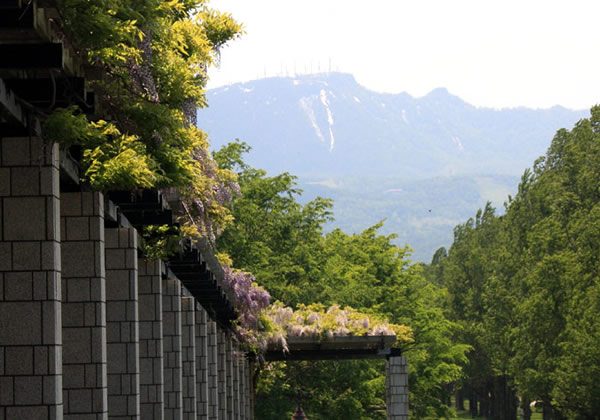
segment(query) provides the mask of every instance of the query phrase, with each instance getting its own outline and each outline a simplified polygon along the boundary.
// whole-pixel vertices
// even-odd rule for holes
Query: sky
[[[362,0],[211,0],[208,6],[228,13],[244,25],[245,35],[222,49],[220,67],[210,69],[210,88],[267,77],[338,71],[352,74],[361,85],[378,92],[396,93],[405,92],[419,98],[437,87],[443,87],[473,105],[498,108],[524,106],[544,109],[558,104],[573,109],[587,109],[600,102],[600,1],[596,0]]]

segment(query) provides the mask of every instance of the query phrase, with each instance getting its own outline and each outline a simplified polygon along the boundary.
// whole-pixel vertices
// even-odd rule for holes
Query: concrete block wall
[[[390,357],[386,363],[386,386],[387,420],[408,420],[409,412],[408,375],[408,367],[406,357],[402,356]]]
[[[137,419],[140,415],[140,394],[139,339],[138,294],[138,276],[137,231],[132,228],[113,228],[105,230],[105,235],[107,318],[108,403],[109,411],[109,418],[118,419]]]
[[[61,194],[61,249],[62,283],[63,395],[65,419],[90,420],[106,420],[108,413],[107,398],[106,305],[105,263],[104,246],[104,199],[101,193],[83,192],[62,193]]]
[[[86,420],[123,419],[234,419],[244,418],[245,382],[244,368],[232,353],[231,337],[224,333],[192,297],[182,298],[181,283],[177,278],[163,279],[164,267],[161,262],[138,259],[137,231],[132,228],[104,228],[104,197],[98,192],[60,192],[60,172],[57,145],[44,144],[40,138],[2,138],[0,142],[0,420],[46,419],[51,420],[71,419]]]
[[[0,141],[0,418],[8,420],[35,419],[63,419],[62,370],[60,223],[58,145],[44,144],[39,137],[2,137]]]
[[[228,415],[227,392],[227,367],[226,344],[226,336],[224,332],[218,330],[217,337],[217,365],[218,409],[218,419],[226,419]]]
[[[234,416],[233,404],[234,400],[233,383],[233,375],[234,377],[233,368],[234,367],[233,360],[233,350],[232,339],[229,334],[225,334],[225,360],[226,389],[225,396],[227,408],[226,410],[227,414],[227,418],[232,419]]]
[[[196,322],[195,318],[196,312],[196,302],[194,297],[182,297],[182,379],[183,385],[182,389],[183,409],[183,420],[195,420],[197,416],[196,383],[196,347],[195,330]]]
[[[232,402],[233,406],[232,411],[232,419],[239,420],[240,418],[240,389],[239,382],[240,376],[239,371],[240,367],[239,362],[239,352],[238,347],[234,345],[232,349],[232,394]]]
[[[165,420],[181,420],[183,416],[182,373],[182,352],[181,291],[181,283],[175,278],[163,279],[163,346],[164,380],[164,399],[165,403],[164,416]]]
[[[219,383],[220,385],[219,376],[219,340],[220,335],[215,321],[209,321],[208,324],[208,392],[209,402],[209,413],[208,418],[211,420],[219,420]]]
[[[243,369],[243,378],[244,390],[242,394],[244,419],[253,420],[253,399],[254,401],[253,394],[252,369],[252,363],[246,358],[244,358]]]
[[[164,386],[163,363],[163,322],[162,299],[162,279],[163,263],[159,261],[154,261],[138,259],[138,289],[140,372],[140,406],[141,418],[145,420],[162,420],[164,416]]]
[[[197,414],[199,418],[208,418],[209,409],[208,368],[208,337],[207,312],[198,304],[196,304],[196,324],[195,328],[196,352],[196,388]]]

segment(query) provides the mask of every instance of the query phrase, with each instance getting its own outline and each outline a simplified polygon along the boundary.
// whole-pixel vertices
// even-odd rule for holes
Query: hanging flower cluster
[[[257,284],[255,278],[251,273],[235,270],[225,265],[224,270],[225,275],[223,285],[234,292],[236,300],[235,305],[239,315],[239,319],[236,331],[236,338],[240,344],[245,344],[254,349],[264,348],[264,341],[261,337],[264,326],[260,320],[261,312],[269,306],[270,300],[270,296],[268,292]]]
[[[268,325],[266,336],[267,346],[287,351],[286,337],[312,337],[327,340],[335,337],[356,336],[396,336],[396,347],[412,341],[412,331],[410,327],[402,325],[390,323],[386,320],[371,314],[362,313],[350,307],[342,308],[336,304],[326,309],[323,304],[300,305],[296,311],[289,307],[285,307],[280,302],[276,302],[263,312],[264,323]]]

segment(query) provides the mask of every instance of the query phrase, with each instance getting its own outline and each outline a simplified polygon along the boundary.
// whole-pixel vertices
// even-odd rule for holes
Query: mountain
[[[212,142],[217,147],[238,137],[254,147],[248,160],[252,165],[276,172],[288,171],[298,175],[383,175],[398,174],[409,178],[474,173],[518,174],[544,152],[557,128],[568,127],[587,113],[580,111],[572,111],[558,106],[542,110],[521,108],[497,110],[472,106],[444,89],[437,89],[422,98],[414,98],[407,94],[385,94],[373,92],[359,85],[350,74],[331,73],[293,78],[269,78],[210,90],[207,94],[209,108],[201,110],[198,115],[198,125],[208,132]]]
[[[400,244],[408,243],[415,249],[414,260],[428,260],[437,247],[451,244],[453,226],[463,222],[489,199],[500,206],[508,193],[515,191],[520,174],[544,153],[557,129],[571,126],[579,119],[587,116],[588,111],[574,111],[558,106],[547,109],[495,109],[474,107],[442,88],[434,90],[424,97],[415,98],[405,93],[397,94],[376,93],[359,85],[351,75],[338,73],[305,76],[270,78],[209,90],[207,96],[209,107],[198,111],[198,125],[209,134],[214,149],[238,137],[253,147],[246,162],[272,174],[287,172],[298,175],[307,200],[319,195],[335,198],[336,222],[330,227],[340,227],[349,232],[359,231],[386,217],[385,232],[398,232]]]

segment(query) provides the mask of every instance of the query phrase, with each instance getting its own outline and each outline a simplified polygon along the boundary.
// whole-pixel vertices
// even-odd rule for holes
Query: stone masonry
[[[163,263],[159,261],[154,261],[138,259],[138,289],[140,372],[140,402],[141,418],[145,420],[162,420],[164,416],[164,402],[163,349],[162,278]]]
[[[227,398],[227,367],[226,344],[226,334],[220,331],[217,334],[217,350],[218,388],[218,419],[226,419],[228,414],[227,407],[228,409]]]
[[[60,226],[58,146],[45,144],[37,137],[0,138],[0,418],[8,420],[37,419],[63,419],[62,370]]]
[[[219,349],[218,351],[219,334],[216,322],[210,320],[208,323],[208,391],[209,401],[209,411],[208,420],[219,420]]]
[[[227,418],[232,419],[234,418],[234,409],[233,411],[234,404],[233,381],[233,366],[234,368],[233,359],[233,352],[232,339],[230,335],[224,333],[225,337],[225,362],[226,386],[225,397],[227,408]]]
[[[192,297],[182,297],[182,377],[183,385],[182,389],[183,399],[183,416],[184,420],[195,420],[197,415],[196,392],[196,352],[195,327],[196,323],[195,318],[195,299]]]
[[[118,419],[138,419],[140,414],[139,359],[139,329],[137,275],[138,268],[137,245],[137,231],[132,228],[114,228],[105,230],[107,321],[108,396],[109,418]]]
[[[196,312],[196,373],[197,409],[198,418],[208,418],[209,406],[208,381],[208,337],[207,312],[197,303]]]
[[[232,418],[236,420],[240,419],[240,402],[239,395],[240,390],[239,383],[239,369],[240,367],[238,357],[239,359],[239,351],[237,346],[233,346],[232,355],[232,375],[233,397],[232,399],[233,403]]]
[[[165,420],[181,420],[183,416],[182,373],[182,359],[181,298],[181,284],[177,279],[173,278],[163,280],[163,342],[164,382]]]
[[[104,199],[101,193],[83,192],[61,193],[61,245],[62,277],[62,327],[63,349],[63,384],[64,418],[78,420],[106,420],[108,413],[107,398],[107,366],[106,337],[106,299],[104,237]]]
[[[408,390],[408,380],[407,359],[403,356],[390,357],[386,363],[386,389],[387,411],[387,420],[408,420],[409,411]]]

